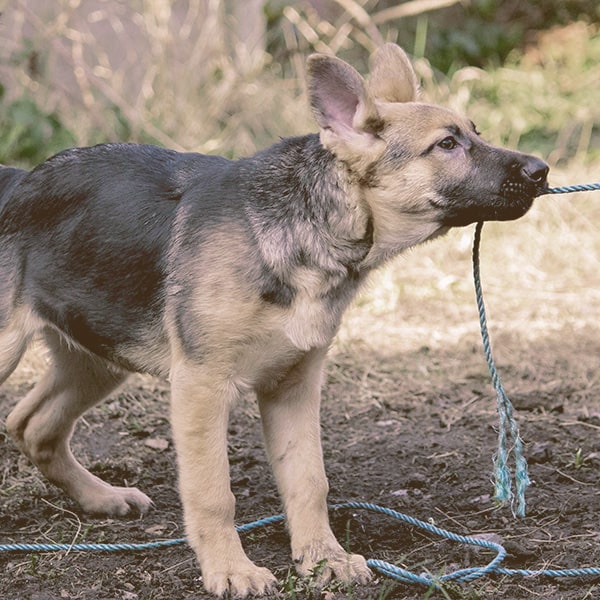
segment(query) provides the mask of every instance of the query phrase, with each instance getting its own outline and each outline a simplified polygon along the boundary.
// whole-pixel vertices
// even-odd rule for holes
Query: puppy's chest
[[[248,387],[267,386],[278,381],[308,352],[316,349],[327,348],[331,343],[339,327],[343,311],[353,294],[339,294],[339,288],[331,289],[331,278],[325,281],[323,273],[311,272],[308,269],[297,277],[293,301],[287,306],[272,306],[263,313],[259,326],[254,329],[248,343],[239,348],[236,370]]]
[[[282,329],[285,336],[294,347],[304,351],[329,345],[336,333],[344,310],[355,293],[358,284],[353,283],[346,277],[330,275],[319,270],[302,267],[296,269],[293,274],[292,281],[294,296],[290,306],[283,308],[281,314]]]

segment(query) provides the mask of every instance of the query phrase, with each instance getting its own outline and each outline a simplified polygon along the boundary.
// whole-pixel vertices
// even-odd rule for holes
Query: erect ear
[[[407,102],[414,101],[418,98],[419,85],[417,76],[408,57],[400,47],[392,43],[388,43],[378,49],[372,58],[368,89],[374,99],[385,102]]]
[[[332,151],[341,159],[352,164],[356,163],[371,162],[379,157],[383,151],[385,143],[376,135],[383,127],[383,122],[377,111],[374,103],[366,88],[364,80],[354,68],[340,59],[330,56],[316,54],[308,57],[308,86],[310,102],[314,116],[321,129],[321,140],[324,146]]]

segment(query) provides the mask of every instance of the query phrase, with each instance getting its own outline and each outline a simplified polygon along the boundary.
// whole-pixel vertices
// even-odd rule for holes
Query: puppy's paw
[[[129,515],[137,515],[146,513],[150,507],[152,503],[151,499],[136,488],[110,486],[105,483],[101,488],[86,492],[82,497],[76,499],[84,511],[91,514],[123,517]]]
[[[277,582],[276,579],[268,569],[254,565],[252,562],[248,561],[242,565],[238,565],[237,568],[232,567],[226,570],[211,572],[203,572],[202,577],[204,584],[206,590],[220,597],[228,594],[233,598],[245,598],[249,596],[260,596],[273,591]]]
[[[302,576],[313,575],[318,585],[324,585],[334,577],[345,583],[355,582],[363,585],[372,579],[372,573],[368,567],[364,558],[360,555],[347,553],[336,541],[315,541],[303,548],[294,558],[298,574]]]

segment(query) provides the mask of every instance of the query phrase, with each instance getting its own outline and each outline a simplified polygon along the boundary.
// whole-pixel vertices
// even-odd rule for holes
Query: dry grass
[[[57,112],[81,144],[110,140],[153,141],[173,148],[238,156],[254,152],[277,137],[308,127],[309,117],[305,104],[300,100],[303,74],[294,71],[304,65],[291,61],[292,76],[282,77],[282,66],[271,62],[267,53],[248,51],[244,57],[233,49],[238,46],[220,1],[195,0],[175,5],[167,0],[125,3],[114,0],[52,0],[19,0],[3,15],[1,73],[12,96],[28,91],[45,110]],[[19,69],[14,70],[14,62],[20,60]]]
[[[337,16],[326,19],[304,2],[291,3],[283,9],[281,18],[268,31],[269,48],[254,41],[243,44],[240,21],[223,7],[230,6],[215,0],[190,0],[174,3],[164,0],[149,0],[126,3],[115,0],[17,0],[3,11],[3,26],[0,30],[0,73],[8,98],[29,94],[47,112],[55,111],[80,144],[109,140],[154,141],[174,148],[238,156],[251,153],[281,136],[303,133],[314,128],[304,96],[304,59],[312,51],[338,54],[365,70],[369,53],[384,40],[398,41],[398,17],[456,3],[452,0],[413,0],[388,11],[379,10],[377,0],[331,0],[331,6],[338,6]],[[579,162],[598,157],[596,125],[600,119],[600,108],[594,97],[600,78],[600,39],[596,28],[579,22],[544,34],[523,56],[516,52],[504,68],[489,72],[471,68],[459,70],[449,81],[433,72],[426,59],[420,58],[416,64],[423,81],[426,97],[469,113],[489,140],[544,153],[553,164],[576,157]],[[250,2],[242,18],[261,17]]]

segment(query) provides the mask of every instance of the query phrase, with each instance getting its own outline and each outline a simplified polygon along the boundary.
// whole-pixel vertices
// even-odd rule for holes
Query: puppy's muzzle
[[[526,162],[521,167],[521,174],[524,180],[535,186],[546,188],[547,186],[547,177],[549,170],[549,166],[542,160],[533,156],[528,156]]]
[[[524,156],[522,159],[513,163],[510,174],[501,187],[501,195],[508,200],[519,198],[532,199],[544,192],[548,188],[547,177],[550,167],[542,160],[533,156]]]

